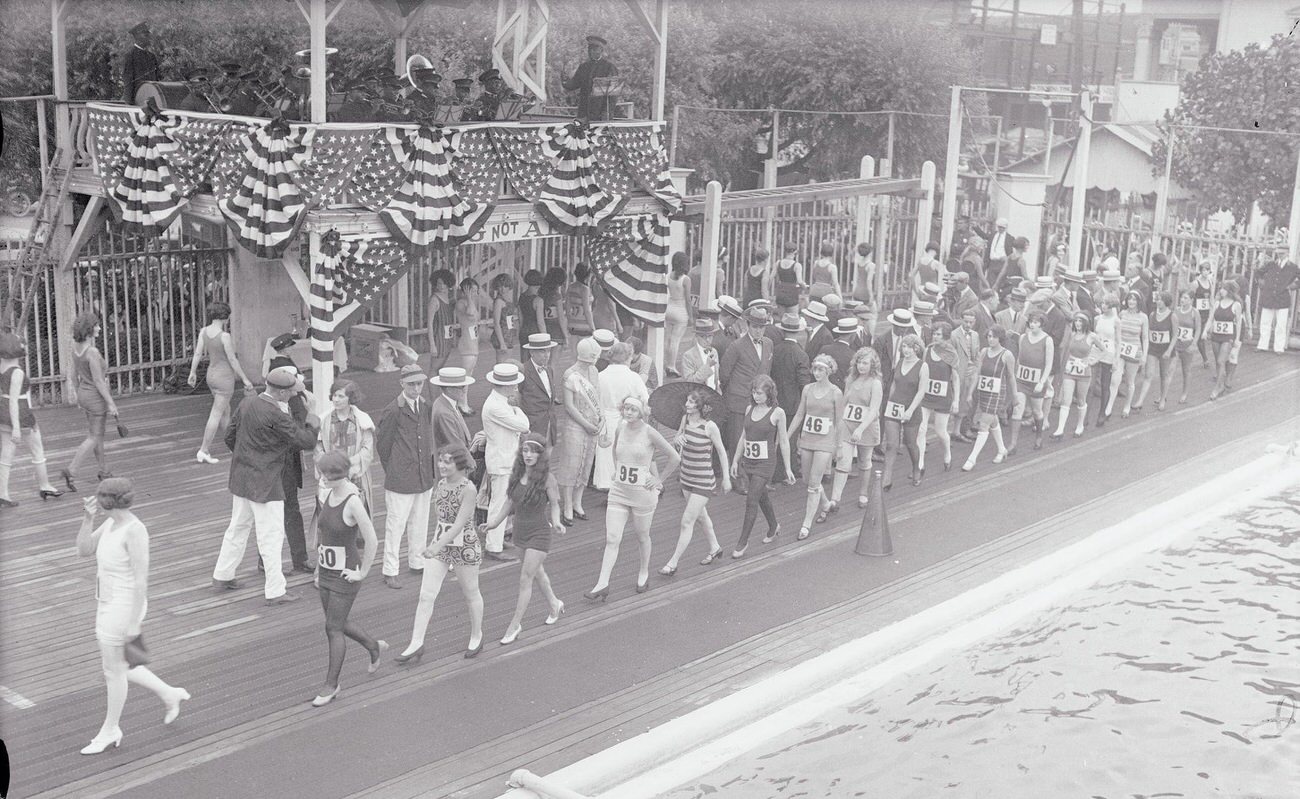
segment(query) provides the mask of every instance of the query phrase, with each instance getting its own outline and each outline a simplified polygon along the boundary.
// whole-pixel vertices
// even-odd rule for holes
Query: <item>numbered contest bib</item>
[[[1083,359],[1077,358],[1069,358],[1066,363],[1066,375],[1073,377],[1081,377],[1088,374],[1088,365]]]
[[[1199,311],[1208,311],[1210,307],[1210,302],[1208,298],[1202,297],[1195,299],[1195,308]]]
[[[746,440],[742,449],[742,457],[751,460],[766,460],[768,457],[768,441],[752,441]]]
[[[1213,334],[1220,335],[1225,335],[1232,336],[1235,332],[1235,323],[1231,321],[1214,320],[1212,330]]]
[[[625,485],[635,487],[643,484],[644,467],[619,464],[617,467],[616,478],[619,483]]]
[[[885,417],[892,420],[902,420],[906,409],[905,405],[898,402],[890,401],[886,403]]]
[[[544,319],[550,320],[554,320],[558,318],[557,309],[553,306],[546,306],[544,309]]]
[[[346,551],[344,547],[340,546],[328,546],[323,544],[318,546],[318,564],[321,569],[336,571],[340,571],[346,568]]]
[[[828,417],[814,416],[805,416],[802,428],[803,432],[814,435],[824,435],[831,432],[831,419]]]
[[[867,419],[868,407],[857,404],[847,404],[844,413],[844,418],[847,422],[859,424]]]
[[[981,392],[992,393],[999,393],[1001,389],[1001,378],[984,375],[980,375],[977,383],[977,387]]]
[[[1036,383],[1042,378],[1042,369],[1023,365],[1017,365],[1017,379],[1022,382],[1029,383]]]
[[[1194,340],[1194,328],[1180,326],[1178,330],[1178,341],[1183,342],[1190,342]]]
[[[928,381],[926,393],[931,396],[940,397],[948,397],[949,382],[932,379]]]
[[[460,326],[456,324],[448,324],[443,326],[443,337],[449,339],[454,337],[459,332]]]
[[[514,315],[507,315],[502,319],[506,330],[511,330],[515,329],[516,324],[516,320]]]
[[[1170,343],[1170,331],[1160,330],[1161,331],[1153,330],[1149,332],[1149,341],[1154,344],[1160,345]]]
[[[1136,360],[1140,353],[1140,349],[1138,345],[1128,342],[1126,342],[1120,345],[1120,351],[1121,357],[1130,360]]]

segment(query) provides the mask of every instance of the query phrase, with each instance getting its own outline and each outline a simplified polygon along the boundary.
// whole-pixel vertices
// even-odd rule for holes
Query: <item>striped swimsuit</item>
[[[716,488],[717,478],[713,464],[713,446],[704,424],[694,425],[687,424],[684,431],[679,474],[679,481],[683,491],[705,495],[712,495]]]

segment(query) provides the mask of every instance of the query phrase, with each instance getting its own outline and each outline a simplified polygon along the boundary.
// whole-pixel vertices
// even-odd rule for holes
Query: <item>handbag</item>
[[[129,436],[130,432],[127,426],[122,422],[118,416],[114,417],[117,432],[120,438],[125,438]]]
[[[142,633],[134,638],[127,641],[124,647],[124,655],[129,667],[136,667],[145,665],[150,662],[150,656],[143,638]]]

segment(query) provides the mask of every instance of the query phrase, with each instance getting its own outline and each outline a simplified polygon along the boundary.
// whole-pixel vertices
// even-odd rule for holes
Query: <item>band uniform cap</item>
[[[427,376],[422,368],[416,362],[402,367],[399,374],[399,378],[400,382],[404,383],[416,381],[421,382],[427,381]]]
[[[846,316],[838,319],[835,324],[833,331],[833,335],[847,335],[859,332],[861,326],[859,321],[856,316]]]
[[[709,319],[697,317],[694,324],[694,331],[696,335],[712,335],[716,329],[714,322]]]
[[[496,385],[503,386],[516,385],[523,382],[524,378],[516,364],[509,362],[495,364],[493,370],[487,375],[487,381]]]
[[[743,312],[737,300],[729,295],[722,295],[717,300],[718,307],[724,312],[735,318],[740,318]]]
[[[142,21],[129,29],[129,33],[136,35],[143,33],[150,32],[150,27],[147,21]]]
[[[296,386],[299,376],[296,368],[288,366],[281,366],[269,371],[266,380],[268,386],[279,388],[292,388]]]
[[[463,367],[443,367],[438,370],[438,374],[429,380],[431,384],[444,387],[465,387],[473,384],[475,380]]]
[[[270,344],[272,349],[278,352],[283,350],[293,345],[297,340],[293,333],[285,333],[273,338]]]
[[[551,337],[548,333],[535,333],[529,335],[527,342],[523,345],[523,349],[536,350],[548,349],[559,346]]]
[[[803,331],[806,327],[805,323],[801,317],[794,313],[788,313],[783,315],[777,326],[780,330],[790,333],[797,333]]]
[[[478,81],[485,84],[490,81],[501,78],[501,75],[498,69],[493,68],[483,71],[478,77]]]
[[[608,42],[602,37],[598,35],[587,35],[585,41],[589,44],[597,44],[603,46],[608,46]]]
[[[473,86],[474,82],[473,78],[463,77],[452,80],[452,82],[455,87],[460,88],[468,88]]]
[[[888,318],[889,324],[901,327],[911,327],[915,321],[912,313],[909,309],[897,308],[892,311]]]
[[[937,314],[937,308],[935,304],[931,302],[923,300],[919,300],[912,303],[911,311],[914,316],[933,316]]]
[[[744,319],[748,324],[757,325],[766,325],[771,323],[771,316],[765,306],[751,306],[744,311]]]
[[[824,303],[815,300],[809,302],[806,308],[803,309],[802,315],[808,318],[824,323],[829,321],[827,314],[828,310]]]
[[[607,329],[597,329],[593,331],[591,338],[603,348],[608,348],[613,346],[617,341],[616,335],[611,331]]]

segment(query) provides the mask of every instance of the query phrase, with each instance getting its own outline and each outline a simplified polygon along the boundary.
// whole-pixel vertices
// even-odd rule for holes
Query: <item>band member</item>
[[[365,79],[354,79],[345,86],[345,100],[339,110],[330,115],[333,122],[356,123],[370,121],[373,117],[370,104],[367,99],[367,85]]]
[[[189,112],[210,112],[214,110],[206,97],[209,90],[209,71],[201,67],[190,72],[185,76],[188,93],[178,106],[178,110]]]
[[[478,80],[483,86],[483,90],[477,98],[464,109],[461,121],[491,121],[497,118],[501,101],[506,96],[506,85],[504,80],[497,69],[488,69],[480,74]]]
[[[129,30],[134,42],[132,48],[125,54],[122,67],[123,85],[122,101],[128,104],[134,104],[136,92],[145,82],[162,80],[159,59],[149,50],[152,40],[150,28],[147,22],[140,22]]]
[[[586,38],[588,48],[588,60],[580,65],[569,79],[561,75],[563,88],[568,91],[578,91],[577,117],[582,119],[597,120],[606,120],[611,118],[612,102],[613,98],[606,96],[592,97],[593,83],[594,79],[618,76],[618,70],[612,63],[604,58],[607,41],[600,36],[592,35]]]

